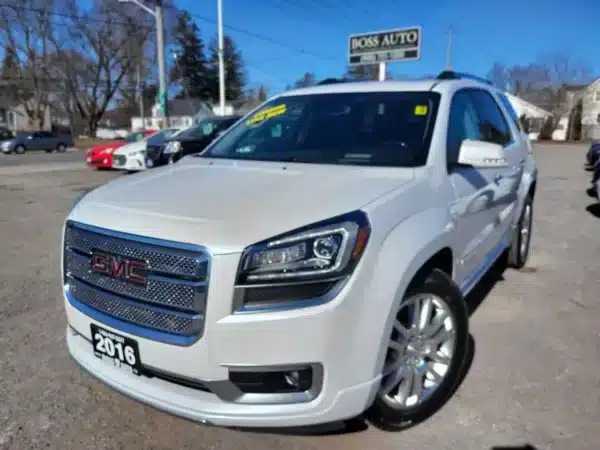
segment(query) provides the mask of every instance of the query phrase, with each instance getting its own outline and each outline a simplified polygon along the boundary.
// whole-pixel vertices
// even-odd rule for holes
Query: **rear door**
[[[518,117],[516,121],[516,129],[513,123],[513,119],[506,115],[495,98],[488,90],[473,90],[471,93],[481,124],[482,140],[498,144],[503,146],[505,157],[508,163],[508,167],[497,169],[495,181],[495,213],[498,224],[496,239],[501,240],[508,237],[513,219],[517,210],[518,190],[521,183],[527,150],[526,143],[518,125]]]

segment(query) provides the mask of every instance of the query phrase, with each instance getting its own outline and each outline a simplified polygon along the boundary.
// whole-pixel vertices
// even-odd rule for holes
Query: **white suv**
[[[239,121],[201,153],[134,178],[118,179],[76,200],[64,228],[63,276],[69,352],[84,369],[116,390],[171,413],[214,425],[252,427],[300,426],[348,419],[364,413],[371,423],[387,430],[428,417],[449,397],[460,376],[468,348],[468,314],[464,297],[502,254],[513,267],[522,267],[528,258],[537,171],[527,137],[520,130],[517,117],[503,93],[472,77],[447,71],[435,79],[406,82],[366,82],[329,84],[287,92],[270,100]]]

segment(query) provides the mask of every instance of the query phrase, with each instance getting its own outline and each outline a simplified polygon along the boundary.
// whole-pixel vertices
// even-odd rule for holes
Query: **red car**
[[[111,142],[99,145],[88,150],[85,154],[85,160],[88,165],[98,169],[112,168],[113,164],[113,153],[119,148],[127,144],[139,141],[155,133],[157,130],[142,130],[131,134],[122,140],[111,141]]]

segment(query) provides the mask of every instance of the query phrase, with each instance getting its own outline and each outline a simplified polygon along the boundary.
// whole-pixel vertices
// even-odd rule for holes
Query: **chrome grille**
[[[151,339],[156,337],[152,330],[172,335],[174,343],[180,343],[183,336],[187,344],[200,337],[203,327],[207,292],[210,255],[201,247],[129,235],[70,222],[65,230],[64,269],[65,290],[72,305],[93,316],[85,308],[91,308],[98,321],[117,319],[117,324],[135,334],[127,325],[133,325],[138,334]],[[146,286],[137,285],[120,279],[109,277],[91,270],[91,258],[92,248],[124,257],[145,260],[148,266],[148,282]],[[161,340],[169,342],[169,338],[162,336]]]

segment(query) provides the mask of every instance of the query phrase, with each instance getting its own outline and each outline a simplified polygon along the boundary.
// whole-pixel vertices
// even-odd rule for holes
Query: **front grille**
[[[126,161],[126,156],[122,155],[113,155],[113,163],[116,165],[121,166],[125,165]]]
[[[203,329],[208,285],[210,255],[201,247],[123,234],[69,222],[65,231],[64,266],[64,279],[66,292],[72,304],[80,309],[91,308],[98,320],[114,319],[131,333],[127,324],[132,324],[140,335],[151,339],[156,336],[155,331],[162,333],[160,339],[168,341],[171,334],[173,343],[181,343],[184,337],[187,344],[200,337]],[[91,257],[92,249],[128,258],[146,261],[148,268],[148,283],[142,286],[96,272],[91,270]]]

